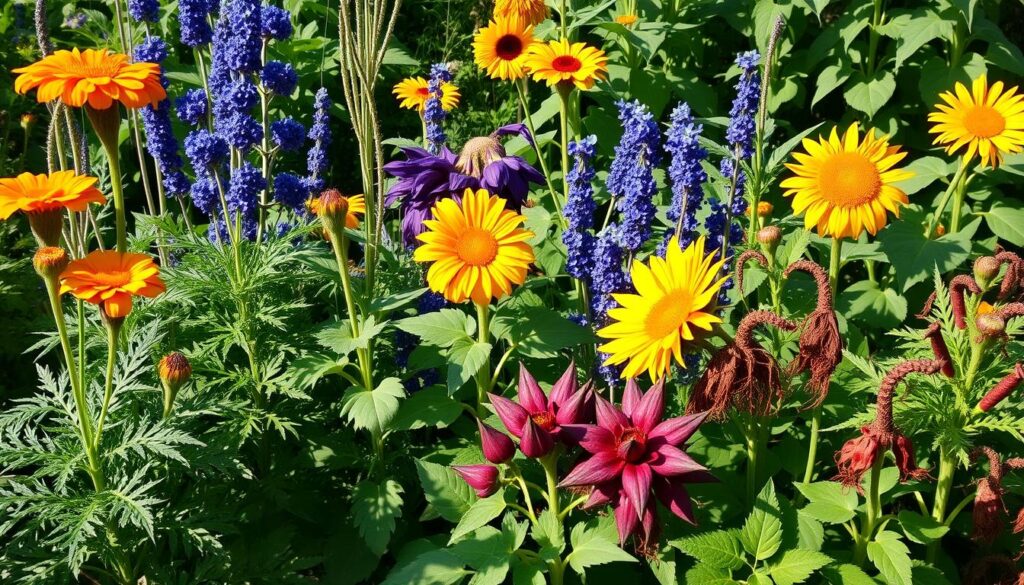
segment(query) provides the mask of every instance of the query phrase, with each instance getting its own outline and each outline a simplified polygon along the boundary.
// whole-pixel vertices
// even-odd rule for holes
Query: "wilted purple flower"
[[[651,236],[652,224],[656,211],[652,196],[658,191],[652,171],[661,163],[660,133],[657,124],[648,109],[638,101],[630,102],[618,101],[619,116],[624,132],[615,150],[615,156],[610,169],[606,184],[608,191],[619,198],[617,208],[621,215],[619,234],[621,245],[630,252],[636,252]]]

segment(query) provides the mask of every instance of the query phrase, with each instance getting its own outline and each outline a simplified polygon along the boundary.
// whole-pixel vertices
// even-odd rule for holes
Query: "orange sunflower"
[[[548,18],[549,14],[549,10],[544,0],[496,0],[494,10],[495,17],[507,17],[518,16],[526,25],[536,25]]]
[[[989,87],[984,74],[973,81],[970,93],[962,83],[955,84],[955,92],[944,92],[939,96],[946,104],[936,104],[937,112],[929,113],[928,120],[934,123],[929,132],[937,135],[933,144],[946,145],[946,153],[953,153],[966,144],[965,158],[969,160],[978,153],[982,164],[995,168],[1002,162],[1003,155],[1021,152],[1024,147],[1024,94],[1018,94],[1016,86],[1004,91],[1004,84],[1000,80]]]
[[[555,41],[533,43],[524,62],[536,82],[545,82],[549,86],[560,84],[570,84],[582,89],[590,89],[598,79],[603,79],[607,68],[607,57],[603,51],[580,42],[571,44],[565,38]]]
[[[59,98],[68,106],[81,107],[87,104],[95,110],[106,110],[118,101],[128,108],[139,108],[148,104],[155,105],[166,97],[166,93],[160,82],[160,69],[158,64],[143,62],[131,63],[126,55],[101,50],[89,49],[81,52],[76,48],[70,51],[59,50],[30,65],[12,70],[20,74],[15,81],[15,91],[23,95],[33,88],[38,88],[37,101],[41,103],[52,101]]]
[[[528,49],[534,42],[531,25],[525,24],[518,15],[510,17],[499,17],[480,30],[474,38],[473,45],[476,64],[487,72],[492,79],[510,80],[519,79],[525,75],[523,64]]]
[[[165,286],[159,275],[159,268],[147,254],[123,253],[115,251],[94,251],[83,258],[72,261],[60,275],[61,285],[60,294],[69,293],[82,300],[94,304],[101,305],[107,316],[114,318],[126,317],[131,311],[134,296],[155,297],[165,291]]]
[[[428,285],[432,290],[443,294],[446,299],[454,303],[461,303],[468,299],[481,306],[488,305],[492,297],[499,299],[511,293],[513,285],[523,284],[528,268],[535,258],[528,240],[534,237],[534,233],[520,227],[525,221],[525,216],[505,209],[505,200],[491,194],[485,189],[474,191],[467,188],[460,204],[452,199],[442,199],[431,209],[434,219],[423,221],[428,230],[416,237],[423,243],[414,253],[414,260],[421,262],[432,262],[427,274]]]
[[[406,109],[416,110],[421,113],[425,110],[425,105],[430,96],[427,79],[420,77],[411,77],[402,80],[394,86],[393,92],[399,101],[399,106]],[[441,85],[442,92],[441,103],[443,110],[449,111],[457,107],[461,97],[458,87],[451,83],[447,82]]]
[[[63,220],[61,211],[65,208],[78,212],[85,211],[89,203],[105,203],[107,198],[94,186],[98,179],[90,176],[77,175],[72,171],[60,171],[48,175],[44,174],[35,175],[25,172],[13,178],[0,178],[0,220],[7,219],[17,211],[21,211],[27,214],[33,232],[42,246],[55,246],[59,243]]]
[[[912,171],[894,168],[906,155],[899,146],[889,145],[887,136],[877,137],[872,129],[861,139],[858,126],[855,122],[847,130],[841,140],[835,127],[827,140],[820,136],[818,141],[803,139],[805,153],[793,153],[797,163],[785,166],[796,174],[780,183],[785,190],[784,195],[793,197],[792,205],[795,213],[804,215],[805,226],[808,230],[817,225],[819,235],[837,238],[849,237],[856,240],[864,230],[873,235],[887,224],[887,211],[898,217],[900,206],[909,203],[906,193],[892,184],[913,177]]]

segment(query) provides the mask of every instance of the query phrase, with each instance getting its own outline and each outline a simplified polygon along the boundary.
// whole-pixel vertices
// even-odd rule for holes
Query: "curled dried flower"
[[[744,289],[743,285],[745,268],[747,262],[751,260],[756,260],[762,267],[767,268],[769,264],[768,260],[760,251],[749,249],[740,254],[736,261],[736,278],[737,288],[742,295]]]
[[[973,529],[971,538],[980,542],[991,543],[1004,528],[1003,516],[1007,513],[1003,500],[1002,478],[1004,470],[1000,456],[992,449],[988,447],[978,447],[971,452],[971,460],[975,462],[982,458],[987,458],[989,465],[988,475],[978,481],[974,504],[972,509]]]
[[[940,323],[936,320],[926,330],[924,337],[930,341],[935,359],[944,363],[940,371],[948,377],[952,378],[955,374],[950,353],[943,337]]]
[[[1007,264],[1007,269],[1002,279],[998,296],[1001,301],[1011,297],[1015,292],[1019,292],[1022,287],[1021,279],[1024,274],[1024,261],[1017,254],[1007,251],[1000,251],[995,255],[995,259],[1001,264]]]
[[[1014,303],[1009,303],[998,308],[994,314],[1007,322],[1011,319],[1017,317],[1024,316],[1024,303],[1018,302],[1012,302]]]
[[[920,312],[914,315],[918,319],[927,320],[931,313],[934,302],[936,298],[936,293],[933,291],[926,299]]]
[[[976,412],[987,412],[1009,396],[1021,383],[1024,378],[1024,368],[1021,363],[1017,363],[1012,371],[1003,378],[988,392],[984,396],[975,408]]]
[[[970,562],[964,572],[963,585],[1021,585],[1018,579],[1018,572],[1014,563],[1009,557],[1001,554],[994,554],[984,556]]]
[[[754,329],[761,325],[770,325],[786,331],[796,331],[796,324],[768,311],[749,312],[740,323],[734,341],[718,351],[711,359],[705,371],[692,390],[687,408],[687,414],[708,411],[711,418],[722,420],[731,406],[745,412],[763,415],[769,412],[773,403],[783,395],[780,370],[775,358],[752,338]]]
[[[966,328],[966,307],[964,298],[965,290],[969,290],[972,294],[981,294],[982,290],[970,275],[958,275],[951,280],[949,286],[951,306],[953,313],[956,325],[961,330]]]
[[[831,377],[842,358],[843,344],[838,322],[833,309],[833,297],[827,274],[821,266],[808,260],[798,260],[785,269],[784,276],[788,277],[793,271],[806,271],[813,277],[818,287],[818,294],[816,307],[803,322],[799,343],[799,354],[789,367],[793,375],[810,371],[809,387],[812,397],[812,407],[818,407],[827,396]]]

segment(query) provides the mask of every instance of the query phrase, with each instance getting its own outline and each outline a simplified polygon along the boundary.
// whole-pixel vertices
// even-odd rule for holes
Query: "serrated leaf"
[[[540,547],[540,555],[543,560],[548,561],[559,558],[565,547],[565,541],[562,527],[555,514],[549,509],[545,509],[538,517],[538,522],[532,527],[531,535]]]
[[[455,421],[463,412],[461,403],[451,397],[443,387],[431,387],[414,393],[401,402],[398,412],[391,423],[391,428],[395,430],[410,430],[427,427],[443,428]]]
[[[698,564],[686,572],[684,579],[682,583],[688,584],[713,585],[735,585],[739,582],[731,578],[729,572],[723,569],[716,569],[704,564]]]
[[[868,557],[890,585],[912,585],[912,565],[907,546],[901,540],[897,533],[889,531],[882,531],[876,535],[874,541],[870,542],[867,547]]]
[[[318,332],[316,336],[318,343],[322,346],[337,352],[339,356],[345,356],[358,349],[365,349],[373,338],[382,333],[390,322],[386,321],[377,324],[375,317],[371,315],[360,325],[359,337],[353,337],[350,322],[346,321],[332,324]]]
[[[565,560],[579,575],[584,575],[587,567],[606,564],[613,562],[637,562],[634,557],[619,547],[617,533],[614,522],[611,518],[606,517],[575,525],[571,531],[570,538],[572,550]]]
[[[491,526],[484,526],[473,533],[471,537],[461,541],[452,548],[453,552],[476,572],[470,581],[472,585],[499,585],[504,582],[510,567],[511,551],[501,532]]]
[[[907,317],[908,307],[906,298],[892,288],[881,288],[878,283],[868,280],[863,280],[852,284],[842,291],[837,302],[837,309],[849,318],[867,322],[873,327],[884,329],[892,328],[897,326]]]
[[[902,528],[907,537],[912,541],[921,544],[927,544],[941,538],[949,531],[949,527],[937,521],[933,517],[926,516],[907,510],[901,510],[898,515],[898,519]]]
[[[352,499],[352,517],[355,524],[370,550],[379,556],[385,552],[396,524],[395,520],[403,515],[401,509],[403,502],[402,496],[403,488],[395,481],[389,479],[380,484],[370,481],[361,482],[355,489]]]
[[[741,542],[732,534],[724,530],[719,530],[670,541],[669,544],[677,548],[698,561],[712,568],[725,569],[738,569],[745,564]]]
[[[808,550],[820,551],[824,541],[824,528],[821,522],[801,510],[797,513],[798,525],[798,539],[799,547]]]
[[[878,585],[878,582],[872,578],[859,567],[851,564],[843,564],[836,567],[827,567],[822,570],[822,574],[828,581],[832,585]]]
[[[476,499],[474,493],[465,481],[453,470],[445,466],[417,459],[415,462],[425,498],[440,515],[450,522],[457,523],[471,506]]]
[[[497,517],[506,509],[506,503],[504,497],[504,489],[499,489],[497,492],[486,498],[478,499],[465,513],[454,530],[449,541],[449,545],[462,537],[484,526]]]
[[[558,357],[561,351],[567,348],[594,341],[595,337],[589,328],[582,327],[570,321],[555,311],[544,307],[522,306],[509,307],[501,306],[492,322],[490,330],[494,335],[515,345],[517,353],[523,356],[541,359]]]
[[[465,570],[463,561],[452,552],[447,550],[432,550],[421,554],[412,561],[406,564],[397,566],[387,576],[381,585],[450,585],[458,582],[471,572]]]
[[[901,66],[924,45],[940,37],[947,37],[951,35],[953,25],[952,21],[943,18],[934,12],[922,10],[916,13],[901,30],[895,57],[895,68],[897,72]]]
[[[740,540],[745,550],[759,560],[764,560],[769,558],[777,552],[782,542],[783,532],[782,515],[773,482],[769,481],[756,498],[753,510],[746,520],[740,534]]]
[[[399,399],[405,398],[405,390],[399,379],[394,377],[382,380],[375,389],[369,390],[359,387],[350,388],[344,395],[342,401],[342,414],[347,417],[356,429],[365,429],[376,435],[382,435],[394,418],[399,408]]]
[[[814,572],[833,561],[830,557],[820,552],[798,549],[786,550],[779,560],[769,565],[768,573],[776,585],[793,585],[804,582]]]
[[[426,344],[447,347],[452,345],[457,340],[469,339],[474,326],[471,319],[461,311],[456,309],[446,308],[435,312],[420,315],[400,320],[394,323],[399,329],[418,336]]]
[[[900,291],[905,292],[916,284],[927,280],[936,266],[943,275],[955,269],[969,258],[972,240],[980,222],[979,218],[954,234],[947,234],[935,239],[925,239],[920,213],[907,213],[903,220],[891,223],[876,236],[895,269]]]

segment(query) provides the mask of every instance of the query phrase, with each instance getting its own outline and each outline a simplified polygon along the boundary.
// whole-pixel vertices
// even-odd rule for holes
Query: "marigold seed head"
[[[979,315],[976,320],[976,326],[980,334],[985,338],[989,339],[1004,335],[1006,324],[1004,319],[997,314],[993,313]]]
[[[981,256],[974,262],[973,269],[975,279],[982,289],[987,289],[999,273],[1001,264],[999,260],[992,256]]]
[[[158,370],[160,378],[165,384],[176,390],[189,380],[192,372],[190,364],[188,360],[182,353],[175,351],[164,356],[160,361],[158,366]]]
[[[761,246],[767,253],[771,253],[775,250],[782,238],[782,232],[780,228],[776,226],[766,226],[758,231],[756,235],[757,240]]]
[[[38,249],[33,258],[33,265],[37,273],[44,278],[56,278],[66,268],[69,262],[68,256],[65,250],[59,247],[45,246]]]

